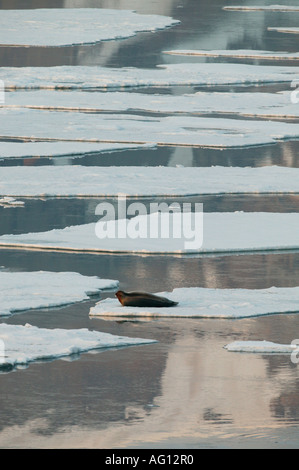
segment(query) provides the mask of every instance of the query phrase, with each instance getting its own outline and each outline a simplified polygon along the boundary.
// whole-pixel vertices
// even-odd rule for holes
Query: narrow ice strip
[[[294,344],[281,344],[264,340],[260,341],[235,341],[223,347],[229,351],[240,352],[263,353],[276,353],[293,354],[291,353],[298,354],[299,352],[299,346]]]
[[[85,329],[50,329],[38,328],[28,324],[24,325],[15,325],[0,323],[0,342],[1,346],[0,355],[0,368],[14,367],[23,366],[36,361],[51,360],[79,354],[93,350],[101,350],[109,348],[124,347],[138,345],[142,345],[156,342],[154,340],[121,336]]]
[[[271,144],[279,140],[299,138],[299,124],[280,122],[237,119],[210,118],[187,116],[150,117],[138,115],[69,113],[28,109],[13,109],[1,108],[0,113],[2,138],[49,139],[60,141],[97,142],[135,144],[166,145],[201,146],[218,148],[231,147],[242,147]]]
[[[170,292],[157,293],[179,303],[176,307],[159,308],[131,307],[123,307],[116,298],[108,298],[98,302],[95,306],[90,309],[90,316],[109,316],[113,317],[124,316],[148,316],[177,317],[220,318],[226,318],[230,319],[250,317],[281,313],[299,312],[299,287],[287,288],[279,288],[273,287],[266,289],[218,289],[194,287],[195,288],[178,288]]]
[[[120,194],[127,197],[160,196],[179,196],[204,194],[257,193],[299,193],[299,169],[278,166],[253,168],[247,167],[161,167],[89,167],[71,165],[69,166],[2,167],[0,174],[0,195],[12,197],[116,197]]]
[[[15,91],[6,93],[5,108],[28,108],[44,110],[84,111],[105,112],[109,111],[120,112],[134,111],[138,112],[142,111],[158,113],[186,113],[209,114],[213,113],[222,114],[228,114],[232,113],[244,116],[265,116],[299,118],[299,108],[291,100],[291,90],[277,93],[250,93],[246,92],[240,93],[218,92],[199,92],[192,94],[175,96],[169,95],[133,93],[125,92],[94,92],[39,90],[29,92]],[[92,152],[92,146],[97,144],[89,144]],[[70,147],[69,152],[73,149]]]
[[[158,15],[140,15],[133,11],[96,8],[69,9],[65,8],[53,9],[42,9],[6,10],[1,11],[0,24],[0,45],[29,46],[65,46],[95,43],[101,41],[120,39],[135,36],[137,32],[146,31],[151,32],[181,23],[169,17]]]
[[[154,148],[156,145],[146,144],[132,144],[108,143],[76,142],[68,141],[70,142],[0,142],[0,160],[12,158],[55,157],[65,157],[74,158],[83,157],[89,154],[102,154],[118,151]]]
[[[130,219],[115,219],[114,206],[104,204],[97,207],[98,222],[52,230],[46,232],[4,235],[0,236],[0,247],[12,248],[82,252],[95,252],[145,254],[170,254],[174,255],[187,253],[208,254],[221,254],[293,250],[299,250],[299,213],[268,213],[264,212],[204,213],[196,210],[196,216],[182,210],[176,213],[167,212],[139,215]],[[144,214],[148,209],[142,204],[127,208],[128,213],[133,209]],[[111,218],[107,220],[101,218],[107,209]]]
[[[0,67],[0,78],[4,83],[6,89],[69,89],[108,88],[161,86],[192,85],[211,85],[265,83],[278,83],[283,82],[287,83],[299,78],[299,67],[261,66],[244,64],[202,63],[183,63],[181,64],[164,64],[152,69],[141,69],[132,67],[114,68],[109,68],[98,66],[84,66],[28,67],[22,67],[22,74],[16,67]]]
[[[163,53],[173,55],[179,55],[213,57],[223,57],[246,58],[258,59],[281,60],[299,60],[299,53],[279,52],[271,51],[239,49],[240,50],[175,50],[163,51]]]
[[[299,34],[299,28],[292,27],[268,27],[267,30],[270,31],[275,31],[280,33],[293,34]]]
[[[12,272],[0,271],[0,283],[1,287],[0,296],[0,317],[10,315],[14,313],[27,310],[62,306],[72,303],[86,300],[92,295],[98,294],[104,289],[118,288],[118,280],[101,279],[94,276],[84,276],[75,272],[48,272],[44,271],[32,272]]]
[[[223,8],[224,10],[239,11],[268,11],[287,12],[299,12],[299,8],[298,6],[278,5],[270,5],[266,6],[262,5],[259,5],[255,6],[224,6]]]

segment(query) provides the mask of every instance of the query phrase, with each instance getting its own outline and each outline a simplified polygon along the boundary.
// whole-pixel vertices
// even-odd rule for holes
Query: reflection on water
[[[13,324],[30,324],[48,328],[89,328],[114,334],[157,339],[158,343],[144,346],[84,355],[72,362],[63,360],[31,365],[26,369],[0,375],[0,447],[181,447],[228,447],[241,446],[298,447],[299,370],[288,355],[270,355],[231,353],[223,349],[224,344],[237,339],[267,340],[282,343],[290,343],[299,331],[299,315],[276,315],[241,320],[176,319],[144,321],[118,321],[89,318],[89,309],[97,300],[92,300],[62,308],[27,312],[0,320]],[[97,7],[133,9],[140,13],[158,13],[182,20],[181,26],[154,33],[142,33],[128,40],[110,41],[89,46],[53,48],[16,48],[0,47],[0,66],[95,65],[153,67],[158,64],[197,61],[220,62],[214,58],[187,58],[162,54],[165,49],[254,49],[295,52],[298,48],[296,35],[281,35],[266,30],[268,26],[297,26],[294,14],[266,12],[248,14],[241,12],[228,12],[221,9],[226,1],[168,0],[157,3],[153,0],[65,0],[0,0],[0,8],[73,7]],[[123,290],[170,291],[176,287],[264,288],[272,286],[289,287],[299,285],[299,253],[187,257],[77,254],[15,250],[0,250],[0,266],[11,271],[41,270],[60,271],[75,271],[85,275],[119,280]],[[223,150],[161,147],[155,150],[130,151],[86,156],[73,159],[21,159],[0,161],[0,165],[40,165],[44,164],[115,165],[253,166],[276,165],[298,167],[298,142],[293,141],[269,146]],[[26,200],[23,208],[0,208],[0,233],[19,233],[57,228],[94,221],[94,211],[98,199]],[[191,199],[204,203],[204,211],[270,211],[285,212],[298,211],[298,196],[219,195]],[[276,92],[287,88],[276,84],[264,88],[250,87],[245,90]],[[270,61],[238,61],[238,62],[271,65]],[[187,87],[176,92],[185,93],[198,91]],[[242,86],[228,90],[242,92]],[[102,297],[113,296],[113,292],[105,292]]]

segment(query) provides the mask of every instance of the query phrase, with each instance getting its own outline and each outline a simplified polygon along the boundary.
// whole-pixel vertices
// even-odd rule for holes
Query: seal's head
[[[115,295],[118,299],[121,304],[123,305],[123,300],[125,296],[125,292],[120,290],[116,292]]]

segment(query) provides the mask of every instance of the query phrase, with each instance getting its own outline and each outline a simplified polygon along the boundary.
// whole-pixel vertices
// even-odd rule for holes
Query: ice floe
[[[39,9],[9,10],[1,10],[0,27],[0,45],[31,46],[64,46],[80,44],[89,44],[102,41],[127,38],[136,35],[137,32],[146,31],[150,32],[172,26],[181,22],[161,15],[141,15],[129,10],[122,10],[95,8],[86,8],[74,9],[70,8],[48,9]]]
[[[163,292],[158,294],[180,303],[174,307],[159,308],[131,307],[123,307],[116,298],[108,298],[98,302],[95,306],[90,309],[90,316],[108,316],[112,317],[123,316],[133,316],[192,317],[223,318],[241,318],[273,314],[284,314],[294,312],[299,312],[299,287],[285,288],[272,287],[267,289],[218,289],[194,287],[192,288],[179,288],[175,289],[171,292]]]
[[[33,108],[44,110],[84,111],[103,112],[112,111],[116,112],[139,111],[167,113],[229,114],[233,113],[244,116],[281,117],[299,118],[299,109],[291,101],[291,92],[287,91],[276,93],[253,93],[246,92],[240,93],[218,92],[199,92],[192,94],[175,96],[171,95],[146,94],[123,92],[91,92],[40,90],[30,91],[17,91],[6,93],[5,108]],[[89,144],[92,152],[92,146],[97,144]]]
[[[223,57],[246,58],[259,59],[282,60],[299,60],[299,53],[294,52],[290,52],[268,51],[247,49],[227,50],[190,50],[176,50],[162,51],[166,54],[175,55],[185,55],[211,57]]]
[[[0,271],[0,283],[1,287],[0,300],[0,316],[5,316],[25,310],[56,307],[88,299],[90,295],[99,294],[102,290],[115,288],[119,285],[117,280],[101,279],[94,276],[84,276],[75,272],[49,272],[45,271],[23,272],[12,272]]]
[[[242,64],[204,63],[184,63],[180,64],[163,64],[151,69],[129,67],[117,68],[108,68],[100,66],[84,66],[28,67],[22,67],[22,74],[17,67],[0,67],[0,79],[5,83],[5,89],[69,89],[108,88],[161,86],[192,85],[213,85],[263,83],[276,83],[283,82],[287,83],[299,78],[299,67],[267,66]]]
[[[2,167],[0,174],[0,195],[9,197],[115,197],[119,195],[126,196],[179,196],[205,194],[238,193],[299,193],[299,169],[276,166],[270,166],[253,168],[247,167],[223,167],[219,166],[207,167],[124,167],[97,167],[73,165],[64,165],[66,166]],[[2,199],[3,203],[11,200]]]
[[[89,154],[107,153],[111,152],[127,150],[134,150],[139,149],[154,148],[156,145],[146,144],[137,144],[103,143],[99,142],[95,143],[89,142],[66,142],[44,141],[42,142],[0,142],[0,160],[11,158],[56,157],[64,157],[75,158],[82,157]]]
[[[22,207],[26,204],[22,201],[19,201],[11,197],[6,196],[1,198],[0,199],[0,206],[3,207]]]
[[[223,347],[229,351],[242,352],[265,353],[282,353],[293,354],[297,355],[299,352],[299,345],[293,344],[282,344],[276,343],[269,341],[264,340],[260,341],[235,341]]]
[[[51,230],[46,232],[19,234],[9,234],[0,236],[0,246],[14,248],[46,250],[58,250],[80,252],[101,252],[139,254],[182,254],[186,253],[215,254],[219,255],[260,251],[268,251],[297,250],[299,246],[299,213],[234,212],[204,213],[202,220],[200,211],[196,212],[196,218],[182,211],[177,213],[167,212],[139,215],[130,219],[116,219],[106,220],[99,218],[99,222]],[[134,210],[140,211],[139,205]],[[142,203],[142,209],[146,209]]]
[[[241,11],[268,11],[287,12],[299,12],[299,6],[283,5],[270,5],[264,6],[266,5],[247,6],[241,5],[243,6],[224,6],[223,8],[224,10]]]
[[[28,109],[13,109],[1,108],[0,113],[2,138],[47,139],[63,141],[69,140],[81,142],[109,142],[130,144],[173,145],[210,147],[216,148],[254,146],[274,143],[278,140],[299,138],[299,124],[282,122],[248,120],[244,119],[210,118],[187,116],[148,117],[139,115],[70,113]]]
[[[280,33],[293,34],[299,34],[299,28],[292,27],[268,27],[267,30],[270,31],[275,31]]]
[[[142,345],[157,342],[153,340],[120,336],[87,329],[48,329],[35,327],[29,324],[21,325],[16,325],[0,323],[0,368],[11,368],[25,366],[32,362],[54,359],[77,355],[92,350],[101,350],[109,348],[122,347],[137,345]]]

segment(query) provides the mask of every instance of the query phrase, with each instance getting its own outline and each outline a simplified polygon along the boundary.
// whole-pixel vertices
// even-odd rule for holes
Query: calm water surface
[[[270,355],[229,353],[222,347],[236,339],[268,340],[286,344],[299,336],[299,315],[275,315],[241,320],[177,319],[160,319],[148,321],[131,321],[105,320],[89,317],[89,310],[99,298],[88,301],[62,308],[26,312],[0,320],[12,324],[30,324],[48,328],[87,328],[115,334],[156,339],[156,344],[86,354],[66,360],[31,364],[28,368],[0,374],[0,447],[93,447],[97,448],[138,447],[162,448],[299,447],[299,369],[287,355]],[[174,17],[182,22],[179,26],[154,33],[142,33],[128,40],[106,42],[88,46],[60,48],[0,48],[0,66],[100,65],[111,67],[134,66],[146,68],[165,63],[219,61],[212,58],[187,58],[162,54],[163,49],[255,49],[294,52],[298,50],[298,37],[267,31],[267,26],[299,26],[296,14],[265,12],[248,13],[223,11],[224,0],[167,0],[160,2],[149,0],[32,1],[1,0],[0,8],[81,7],[98,7],[135,10],[140,13],[156,13]],[[157,292],[181,287],[264,288],[272,286],[290,287],[299,285],[299,252],[224,256],[148,256],[76,254],[19,250],[0,250],[0,266],[10,271],[31,271],[35,270],[72,271],[118,280],[122,288]],[[250,166],[279,165],[298,167],[298,141],[246,149],[222,150],[171,148],[92,155],[74,159],[20,159],[0,162],[0,166],[53,164],[102,165],[121,165]],[[95,199],[28,200],[23,208],[0,208],[0,234],[41,231],[94,221]],[[240,195],[197,198],[206,211],[261,211],[298,212],[299,196],[276,196]],[[262,87],[230,87],[230,91],[276,91],[286,89],[285,85]],[[263,60],[245,61],[239,63],[274,64]],[[180,93],[191,93],[195,89],[186,87]],[[257,0],[254,4],[268,4],[263,0]],[[113,296],[112,292],[105,292],[102,297]],[[159,92],[174,93],[170,88]]]

